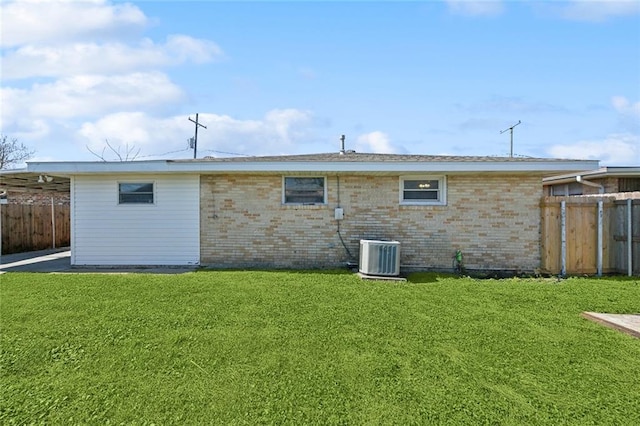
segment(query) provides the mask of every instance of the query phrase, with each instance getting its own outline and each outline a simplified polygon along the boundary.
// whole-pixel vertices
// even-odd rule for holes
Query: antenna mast
[[[195,121],[189,117],[189,121],[195,123],[195,138],[194,136],[193,141],[194,157],[192,158],[196,159],[197,151],[198,128],[198,127],[202,127],[206,129],[207,127],[199,123],[198,118],[199,114],[197,112],[196,114],[196,119]]]
[[[510,131],[510,157],[513,157],[513,128],[522,123],[521,122],[519,119],[518,123],[517,123],[510,127],[502,131],[500,131],[500,134],[502,134],[506,132],[506,131]]]

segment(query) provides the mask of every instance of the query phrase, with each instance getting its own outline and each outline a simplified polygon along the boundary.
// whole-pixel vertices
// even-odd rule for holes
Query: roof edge
[[[323,161],[319,162],[301,161],[273,161],[211,162],[205,161],[177,162],[166,160],[156,160],[152,161],[128,162],[36,162],[28,163],[27,171],[37,173],[57,173],[70,175],[83,174],[160,173],[250,173],[265,172],[270,173],[287,172],[362,173],[415,173],[498,172],[509,173],[536,172],[545,174],[572,173],[581,170],[592,169],[598,166],[598,162],[589,160],[509,161],[371,161],[352,162],[348,161]]]

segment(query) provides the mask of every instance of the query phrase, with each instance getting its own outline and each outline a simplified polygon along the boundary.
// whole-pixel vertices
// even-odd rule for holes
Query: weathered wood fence
[[[585,274],[610,273],[640,275],[640,199],[617,199],[613,197],[590,197],[544,197],[541,203],[542,221],[542,245],[541,250],[543,270],[553,274]]]
[[[42,205],[20,204],[5,204],[0,206],[1,250],[2,254],[6,254],[70,246],[70,205]]]

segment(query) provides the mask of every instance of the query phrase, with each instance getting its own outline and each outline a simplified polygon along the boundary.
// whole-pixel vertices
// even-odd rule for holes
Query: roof
[[[208,157],[198,160],[170,160],[168,161],[181,162],[206,161],[207,162],[296,162],[300,161],[309,162],[367,162],[371,163],[382,162],[463,162],[469,163],[486,162],[490,163],[505,162],[519,163],[538,162],[549,162],[582,161],[580,160],[570,160],[524,157],[469,156],[422,155],[406,154],[357,153],[352,151],[347,151],[344,153],[327,153],[273,156],[214,157]]]
[[[29,162],[27,168],[29,172],[73,175],[103,173],[198,173],[202,174],[225,173],[367,173],[371,174],[384,173],[392,174],[403,173],[537,173],[545,176],[582,170],[598,168],[598,161],[514,157],[487,157],[375,154],[365,154],[348,152],[344,154],[334,153],[252,157],[234,157],[173,160],[156,160],[121,162]]]
[[[580,171],[571,173],[552,176],[547,177],[543,179],[543,185],[550,185],[568,183],[584,180],[589,180],[600,179],[609,177],[628,178],[640,178],[640,167],[634,166],[621,166],[619,167],[602,167],[597,169]]]
[[[330,153],[274,156],[256,156],[169,160],[156,160],[113,162],[94,161],[90,162],[28,162],[26,170],[0,171],[0,189],[13,189],[17,187],[26,189],[68,191],[70,176],[94,174],[155,174],[178,173],[201,174],[263,174],[267,173],[324,174],[328,175],[344,173],[377,175],[420,174],[458,174],[462,173],[485,174],[534,174],[542,177],[597,168],[599,161],[518,157],[462,156],[447,156],[358,153],[348,151],[344,153]],[[50,182],[40,182],[40,176],[49,176],[55,178]]]

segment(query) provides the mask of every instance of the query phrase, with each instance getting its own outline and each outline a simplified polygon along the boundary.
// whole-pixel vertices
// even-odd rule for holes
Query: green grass
[[[415,424],[640,424],[640,340],[579,317],[582,311],[632,313],[640,311],[640,283],[638,279],[478,280],[415,273],[408,283],[363,281],[351,274],[339,272],[269,272],[207,271],[179,275],[87,274],[41,274],[9,273],[0,276],[0,424]]]

